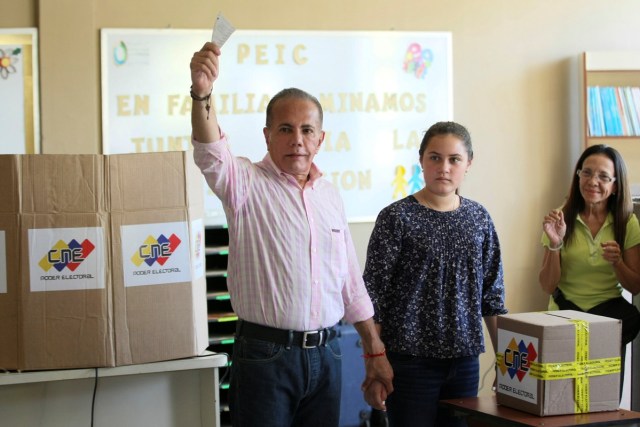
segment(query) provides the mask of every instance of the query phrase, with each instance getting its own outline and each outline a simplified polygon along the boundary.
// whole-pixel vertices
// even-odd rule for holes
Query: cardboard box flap
[[[107,213],[95,213],[53,214],[34,213],[21,215],[21,236],[20,325],[20,369],[29,370],[114,366],[112,327],[111,289],[108,283],[109,262]]]
[[[18,328],[19,278],[19,217],[17,213],[0,213],[0,370],[18,370]]]
[[[184,207],[188,206],[184,152],[165,152],[163,153],[145,153],[110,155],[108,159],[109,165],[110,207],[112,212],[127,211],[140,211]]]
[[[3,183],[0,186],[0,213],[4,212],[9,213],[15,213],[19,212],[20,206],[20,157],[16,155],[0,155],[0,183]]]
[[[192,218],[204,218],[204,191],[209,188],[205,184],[205,180],[200,170],[196,165],[193,159],[193,151],[188,151],[183,153],[183,160],[185,165],[186,175],[186,181],[188,189],[188,203],[190,211],[193,212]]]
[[[48,213],[46,214],[104,212],[106,208],[104,197],[104,156],[98,155],[23,155],[22,160],[22,212],[29,213]]]
[[[204,242],[195,243],[203,237],[203,190],[201,174],[198,174],[190,152],[165,152],[157,153],[111,155],[108,159],[109,181],[109,204],[111,209],[113,290],[114,298],[114,322],[116,342],[116,365],[139,363],[193,356],[202,352],[208,345],[204,267],[198,268],[197,258],[204,264]]]
[[[195,332],[195,347],[194,349],[196,354],[201,354],[206,350],[209,345],[208,317],[206,291],[206,277],[195,278],[193,285],[193,302],[194,308],[192,322]]]

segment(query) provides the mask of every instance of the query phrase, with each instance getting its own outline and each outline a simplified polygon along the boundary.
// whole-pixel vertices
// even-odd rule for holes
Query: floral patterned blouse
[[[374,320],[382,325],[382,337],[388,351],[429,358],[454,358],[478,355],[484,351],[483,326],[482,317],[505,314],[503,272],[499,242],[491,217],[483,206],[476,202],[460,197],[460,206],[453,211],[441,212],[424,207],[411,195],[384,208],[379,214],[369,243],[364,278],[375,308]]]

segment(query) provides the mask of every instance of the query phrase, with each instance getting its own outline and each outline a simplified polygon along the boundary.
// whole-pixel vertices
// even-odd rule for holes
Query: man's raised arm
[[[207,42],[200,51],[194,53],[190,63],[192,87],[191,85],[192,109],[192,135],[195,140],[201,143],[208,143],[220,140],[221,136],[217,121],[217,117],[213,108],[211,100],[213,85],[219,74],[219,57],[221,53],[220,48],[213,43]]]

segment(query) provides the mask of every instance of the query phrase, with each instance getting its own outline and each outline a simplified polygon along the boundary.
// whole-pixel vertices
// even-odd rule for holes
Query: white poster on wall
[[[451,34],[444,32],[370,32],[258,31],[238,30],[224,45],[221,58],[221,71],[212,98],[222,130],[228,135],[234,154],[258,161],[265,157],[266,147],[262,133],[267,101],[282,88],[298,87],[316,96],[323,106],[326,139],[315,161],[326,176],[341,192],[349,221],[372,221],[384,206],[421,188],[423,181],[418,161],[418,150],[424,131],[436,121],[452,119],[452,99]],[[190,114],[191,110],[189,62],[191,57],[211,36],[211,30],[147,30],[103,29],[102,34],[103,148],[104,154],[190,149]],[[207,225],[225,223],[224,213],[218,199],[208,190],[205,204]]]
[[[24,93],[24,79],[23,72],[24,54],[20,45],[0,45],[0,93],[3,103],[6,107],[0,115],[0,125],[3,135],[0,139],[2,146],[0,152],[3,153],[22,154],[26,153],[25,134]]]
[[[0,154],[17,154],[36,153],[40,152],[39,117],[39,90],[37,40],[37,28],[0,28],[0,97],[3,107],[0,116]]]

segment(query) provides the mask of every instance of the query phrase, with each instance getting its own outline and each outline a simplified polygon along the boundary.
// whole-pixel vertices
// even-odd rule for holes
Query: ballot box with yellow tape
[[[496,352],[497,400],[499,404],[542,416],[618,410],[619,401],[620,375],[621,320],[570,310],[561,311],[535,312],[503,315],[498,317],[498,347]]]

